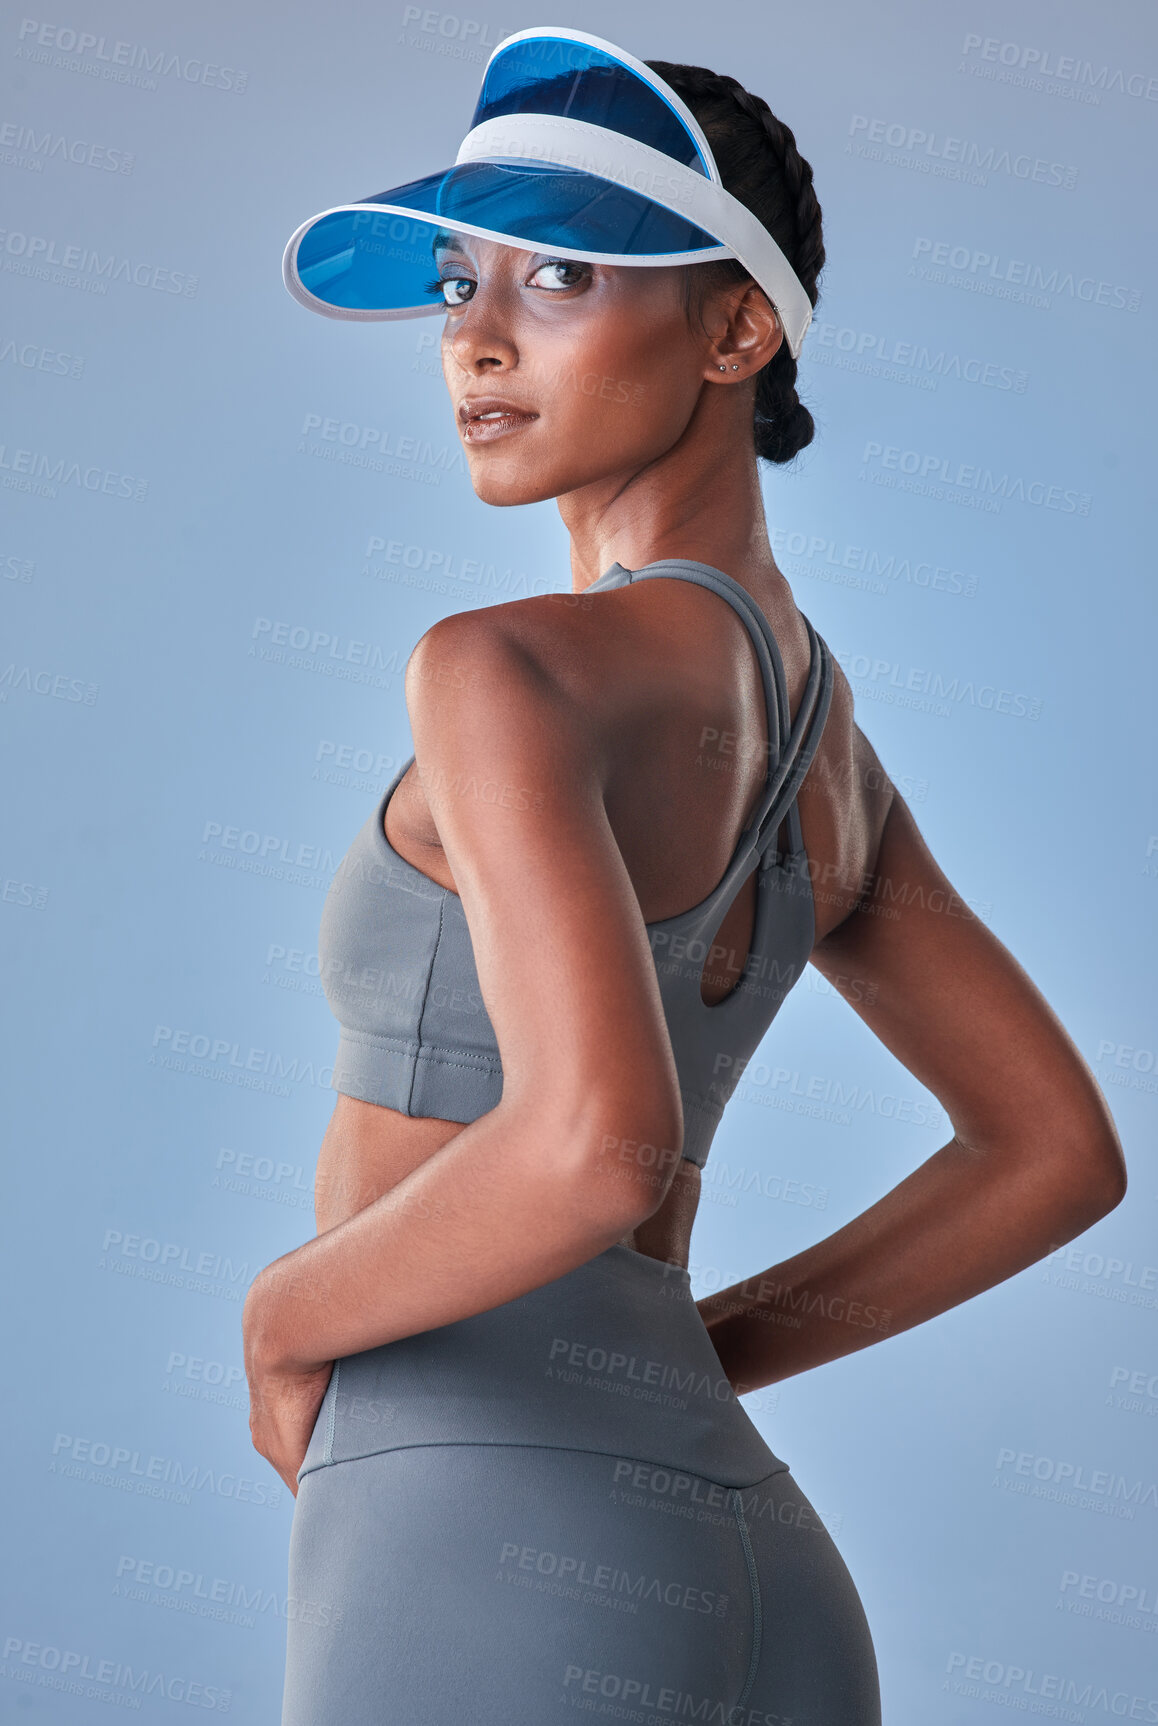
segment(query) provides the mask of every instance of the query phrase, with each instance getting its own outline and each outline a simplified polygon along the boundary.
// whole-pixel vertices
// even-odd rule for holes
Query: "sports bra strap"
[[[832,654],[809,620],[805,617],[811,652],[809,674],[783,756],[778,766],[775,789],[765,798],[757,824],[756,845],[766,855],[788,811],[791,851],[797,852],[803,849],[797,801],[797,795],[818,748],[831,704],[834,685]]]

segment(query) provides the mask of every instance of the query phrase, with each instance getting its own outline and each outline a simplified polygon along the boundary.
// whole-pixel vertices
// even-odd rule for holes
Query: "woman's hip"
[[[756,1612],[750,1574],[730,1489],[698,1478],[700,1494],[662,1482],[663,1508],[640,1486],[625,1487],[616,1459],[597,1452],[519,1445],[427,1445],[367,1456],[306,1475],[299,1491],[291,1540],[289,1594],[296,1604],[289,1628],[283,1726],[552,1726],[613,1697],[628,1720],[674,1718],[694,1698],[696,1719],[727,1722],[749,1679]]]
[[[283,1726],[549,1726],[585,1711],[658,1726],[692,1718],[722,1726],[778,1726],[788,1718],[827,1726],[878,1726],[872,1643],[851,1578],[815,1512],[732,1392],[693,1300],[687,1272],[617,1245],[560,1279],[489,1312],[337,1361],[301,1470],[290,1545],[290,1613]]]
[[[290,1556],[290,1613],[282,1726],[565,1726],[579,1710],[642,1726],[673,1726],[689,1720],[723,1726],[880,1726],[877,1674],[869,1627],[850,1575],[821,1520],[787,1469],[740,1489],[648,1464],[559,1447],[443,1444],[376,1453],[306,1475],[295,1507]]]

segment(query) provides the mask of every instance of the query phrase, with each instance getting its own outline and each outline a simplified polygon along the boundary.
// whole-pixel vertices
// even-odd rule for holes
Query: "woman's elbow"
[[[682,1107],[678,1096],[644,1096],[638,1091],[628,1100],[601,1092],[596,1086],[566,1112],[568,1124],[560,1127],[562,1146],[579,1200],[590,1213],[613,1227],[634,1228],[651,1216],[662,1204],[681,1159],[684,1131]]]
[[[1090,1203],[1096,1207],[1098,1219],[1113,1210],[1125,1196],[1128,1180],[1124,1151],[1110,1108],[1102,1090],[1090,1077],[1081,1103],[1076,1102],[1068,1111],[1068,1131],[1059,1126],[1058,1139],[1088,1189]]]
[[[1115,1135],[1111,1142],[1097,1147],[1089,1160],[1089,1176],[1092,1194],[1102,1206],[1098,1216],[1104,1216],[1117,1207],[1125,1197],[1128,1185],[1127,1169],[1124,1155],[1120,1142]]]
[[[1058,1135],[1052,1141],[1052,1151],[1057,1171],[1072,1202],[1082,1207],[1087,1220],[1085,1226],[1091,1226],[1115,1209],[1125,1197],[1128,1181],[1125,1157],[1116,1131],[1099,1129],[1085,1133]]]
[[[1127,1169],[1122,1144],[1106,1098],[1083,1062],[1075,1070],[1067,1067],[1053,1076],[1039,1077],[1032,1093],[1019,1100],[1012,1118],[998,1137],[997,1144],[1030,1174],[1034,1168],[1048,1170],[1049,1185],[1086,1213],[1089,1226],[1121,1204],[1127,1189]]]

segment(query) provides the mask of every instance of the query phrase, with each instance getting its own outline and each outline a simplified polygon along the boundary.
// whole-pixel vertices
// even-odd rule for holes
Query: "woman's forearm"
[[[663,1196],[651,1171],[637,1164],[630,1151],[638,1142],[665,1143],[645,1109],[625,1137],[605,1130],[618,1111],[594,1104],[585,1114],[570,1110],[567,1126],[552,1127],[550,1114],[499,1106],[466,1127],[380,1198],[266,1267],[251,1285],[243,1321],[249,1359],[260,1369],[297,1372],[491,1309],[564,1275],[612,1245],[656,1208]],[[676,1167],[678,1142],[665,1166]]]
[[[915,1326],[1005,1280],[1079,1234],[1113,1208],[1120,1198],[1098,1157],[1046,1149],[1035,1155],[973,1150],[954,1138],[874,1205],[826,1239],[757,1275],[696,1303],[731,1384],[740,1392],[769,1385]]]

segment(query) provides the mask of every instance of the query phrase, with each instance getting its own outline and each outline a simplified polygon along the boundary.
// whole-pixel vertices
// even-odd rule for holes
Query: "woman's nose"
[[[493,367],[512,368],[517,361],[517,347],[510,333],[509,317],[505,315],[501,296],[479,288],[462,313],[453,318],[453,326],[444,339],[455,361],[465,370]]]

